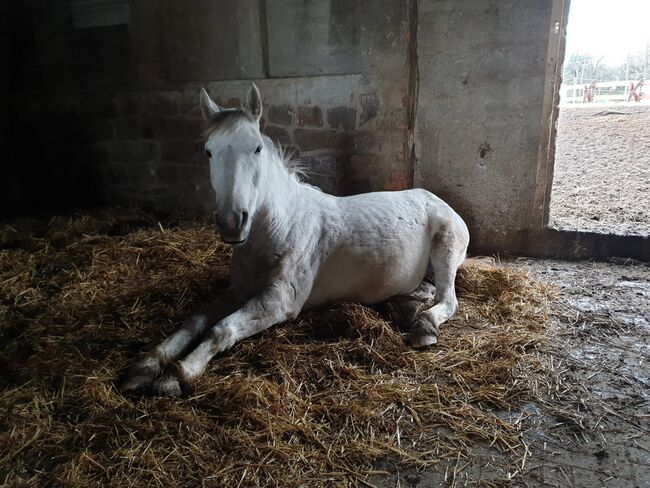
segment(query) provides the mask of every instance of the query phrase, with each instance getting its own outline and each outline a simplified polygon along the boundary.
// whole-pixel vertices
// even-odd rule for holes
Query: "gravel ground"
[[[550,211],[550,226],[562,229],[626,235],[650,235],[650,105],[637,106],[616,106],[562,107],[559,114],[554,178]]]

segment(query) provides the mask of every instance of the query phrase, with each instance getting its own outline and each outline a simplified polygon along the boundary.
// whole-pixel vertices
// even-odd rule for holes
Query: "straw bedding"
[[[175,399],[122,395],[114,385],[122,369],[172,331],[198,304],[215,296],[227,284],[229,251],[208,223],[198,220],[162,221],[137,210],[114,209],[43,220],[26,220],[1,224],[0,246],[0,484],[30,486],[143,486],[333,486],[366,484],[369,475],[383,472],[381,466],[429,466],[444,459],[465,457],[470,447],[488,443],[516,461],[526,454],[519,427],[496,414],[532,400],[548,374],[537,354],[548,332],[547,311],[553,291],[516,270],[490,265],[466,265],[457,280],[461,309],[443,329],[438,346],[415,352],[405,343],[406,334],[393,324],[396,308],[390,304],[376,309],[343,302],[308,313],[243,342],[216,358],[186,398]]]

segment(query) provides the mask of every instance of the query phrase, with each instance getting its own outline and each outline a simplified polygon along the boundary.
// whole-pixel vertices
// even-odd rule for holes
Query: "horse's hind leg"
[[[386,302],[386,309],[393,323],[401,330],[407,331],[411,329],[416,319],[422,311],[429,308],[433,305],[434,299],[435,289],[433,285],[427,281],[423,281],[415,290],[407,295],[400,295],[389,298]]]
[[[450,228],[443,228],[434,236],[431,254],[431,262],[433,270],[435,287],[435,295],[432,307],[420,312],[412,327],[410,334],[410,342],[413,347],[423,347],[437,343],[439,327],[451,317],[457,310],[458,304],[455,292],[455,281],[457,270],[464,259],[467,247],[467,241],[466,232],[456,231]]]

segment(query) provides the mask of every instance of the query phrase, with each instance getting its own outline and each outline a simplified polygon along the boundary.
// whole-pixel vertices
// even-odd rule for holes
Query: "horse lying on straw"
[[[185,321],[182,327],[131,369],[121,389],[128,392],[151,385],[156,393],[167,395],[180,395],[184,384],[201,375],[214,355],[231,347],[239,341],[286,320],[295,318],[302,310],[337,300],[375,304],[397,295],[409,295],[434,304],[429,307],[412,307],[410,341],[413,348],[436,344],[440,326],[454,314],[458,306],[454,285],[457,269],[465,257],[469,236],[465,223],[446,203],[427,191],[420,189],[396,192],[380,192],[341,198],[326,194],[300,180],[297,169],[259,128],[263,102],[254,83],[249,90],[246,109],[225,109],[218,106],[202,88],[200,95],[200,105],[206,121],[205,150],[209,158],[211,182],[216,194],[217,225],[223,240],[233,246],[230,287],[205,310]],[[435,289],[423,279],[433,270]]]

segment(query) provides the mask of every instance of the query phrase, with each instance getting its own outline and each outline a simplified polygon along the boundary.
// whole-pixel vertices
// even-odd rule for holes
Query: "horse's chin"
[[[248,236],[248,232],[242,233],[238,235],[229,235],[221,232],[221,240],[225,243],[234,246],[243,245],[247,240]]]
[[[244,244],[246,242],[247,238],[245,238],[241,240],[231,240],[221,239],[225,242],[224,243],[234,246],[236,246]]]

